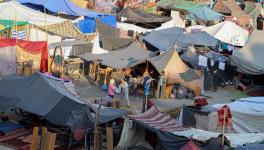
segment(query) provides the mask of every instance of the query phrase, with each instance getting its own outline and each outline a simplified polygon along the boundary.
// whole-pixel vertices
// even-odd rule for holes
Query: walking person
[[[127,106],[130,107],[131,105],[130,106],[129,93],[129,87],[127,82],[125,78],[122,78],[121,81],[121,85],[120,85],[122,88],[122,97],[120,98],[123,98],[124,97],[127,103]]]

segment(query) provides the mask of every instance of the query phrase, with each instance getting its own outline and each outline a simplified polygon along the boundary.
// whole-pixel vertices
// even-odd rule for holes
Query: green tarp
[[[4,27],[5,28],[1,28],[0,31],[0,33],[10,29],[14,27],[15,26],[23,26],[29,24],[28,22],[24,21],[17,21],[17,22],[13,20],[0,20],[0,25]]]
[[[158,2],[157,5],[157,6],[161,7],[165,9],[180,10],[188,10],[200,7],[202,6],[196,3],[191,1],[181,0],[162,0]]]

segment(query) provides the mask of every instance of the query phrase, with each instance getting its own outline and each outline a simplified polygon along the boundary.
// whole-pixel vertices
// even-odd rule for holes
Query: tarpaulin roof
[[[53,77],[51,77],[38,73],[31,76],[21,77],[11,77],[4,79],[0,80],[0,85],[1,89],[0,94],[0,108],[1,112],[11,107],[17,107],[29,112],[37,115],[42,116],[52,123],[58,125],[69,125],[73,128],[77,126],[84,128],[91,127],[93,120],[90,113],[90,109],[97,110],[92,106],[84,99],[79,96],[76,92],[72,92],[73,89],[69,90],[70,86],[66,86],[71,82],[66,82]],[[105,108],[99,111],[99,122],[104,123],[110,120],[120,117],[127,112],[110,108]]]
[[[126,8],[117,14],[117,19],[121,22],[123,17],[125,20],[125,22],[138,23],[161,23],[166,22],[172,19],[171,18],[171,17],[164,16],[160,16],[152,14],[146,12],[142,9],[138,8]]]
[[[17,22],[13,20],[0,20],[0,25],[4,26],[4,28],[2,29],[0,29],[0,32],[3,32],[7,30],[11,29],[15,26],[23,26],[29,24],[29,22],[25,21],[19,21]]]
[[[254,30],[251,35],[247,43],[243,48],[233,52],[233,54],[231,58],[232,62],[238,67],[238,71],[248,74],[258,75],[259,74],[264,74],[264,60],[263,62],[264,55],[264,45],[263,43],[264,31],[260,30]]]
[[[40,26],[54,24],[60,23],[66,21],[66,19],[61,18],[49,15],[32,9],[22,5],[19,3],[15,1],[11,1],[9,2],[1,3],[0,6],[0,13],[1,19],[9,20],[26,21],[32,24],[37,25],[42,25]]]
[[[229,21],[225,21],[215,25],[208,27],[202,30],[204,31],[211,35],[217,39],[225,43],[226,43],[237,46],[244,46],[246,43],[248,39],[249,34],[248,31],[242,28],[234,23]]]
[[[162,30],[153,31],[148,34],[144,37],[144,40],[160,50],[163,51],[171,50],[174,46],[179,47],[184,47],[190,45],[212,46],[216,46],[218,42],[219,41],[210,35],[204,32],[185,33],[183,28],[179,28],[175,27],[174,28],[170,28]]]
[[[50,11],[56,13],[64,13],[69,15],[78,16],[84,16],[91,17],[93,18],[98,16],[101,15],[101,14],[91,11],[90,10],[81,8],[68,0],[19,0],[17,1],[23,4],[27,4],[40,5],[44,7]]]
[[[87,53],[83,55],[81,55],[77,56],[85,60],[90,61],[97,60],[101,60],[103,65],[109,66],[115,68],[121,68],[132,67],[138,64],[143,62],[152,56],[152,52],[150,52],[141,48],[134,42],[125,48],[116,50],[114,51],[110,51],[109,53],[101,54],[95,54]]]
[[[187,18],[191,20],[202,20],[207,21],[214,20],[218,20],[218,21],[222,19],[223,17],[223,15],[219,13],[218,13],[206,6],[202,6],[204,7],[199,7],[188,10],[189,14],[188,14]]]
[[[187,10],[196,8],[200,7],[200,5],[196,3],[191,1],[181,0],[162,0],[158,2],[157,5],[157,6],[161,7],[165,9],[180,10]]]

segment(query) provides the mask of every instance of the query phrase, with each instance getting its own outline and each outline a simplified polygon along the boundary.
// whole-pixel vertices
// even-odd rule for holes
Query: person
[[[125,78],[122,78],[121,80],[122,94],[122,99],[124,96],[127,102],[127,106],[130,107],[129,92],[129,87],[127,82]]]
[[[58,78],[60,78],[62,76],[63,70],[63,51],[61,47],[60,46],[56,46],[54,52],[54,58],[52,63],[52,67],[51,67],[53,75]]]
[[[119,13],[124,7],[124,1],[122,0],[118,0],[114,2],[114,7],[113,5],[112,11],[114,14]]]
[[[165,98],[166,96],[166,91],[167,77],[166,78],[165,73],[166,72],[162,71],[160,76],[159,79],[157,91],[156,96],[158,98]]]
[[[108,96],[112,98],[113,100],[115,93],[115,80],[113,79],[111,79],[108,87]]]

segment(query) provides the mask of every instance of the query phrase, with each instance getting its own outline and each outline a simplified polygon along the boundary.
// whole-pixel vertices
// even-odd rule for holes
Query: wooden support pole
[[[47,138],[46,140],[47,134],[47,128],[43,127],[42,126],[41,140],[40,146],[40,150],[44,150],[45,146],[47,143],[46,144]]]
[[[37,141],[38,137],[39,127],[34,127],[32,135],[31,146],[30,145],[30,150],[37,150]]]
[[[56,133],[54,133],[48,132],[47,136],[46,149],[43,150],[54,150],[55,146],[56,137]]]
[[[113,150],[113,128],[111,127],[106,127],[107,142],[107,150]]]

